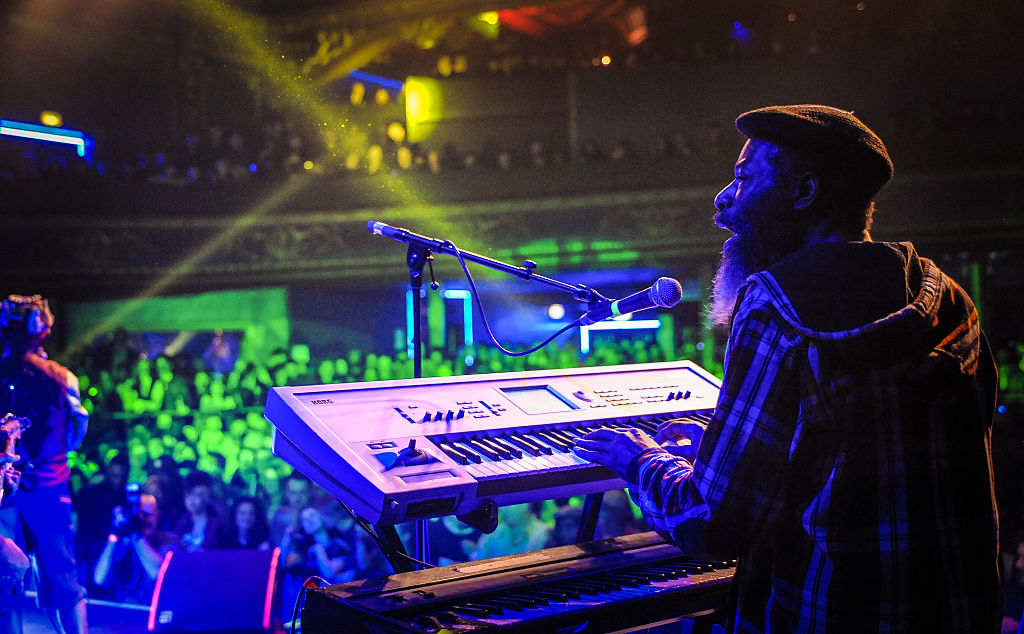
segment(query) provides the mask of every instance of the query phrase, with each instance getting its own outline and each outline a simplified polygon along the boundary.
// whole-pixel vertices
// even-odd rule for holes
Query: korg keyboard
[[[385,525],[454,514],[463,516],[493,503],[498,506],[601,492],[625,487],[625,483],[604,467],[583,460],[570,450],[576,438],[598,427],[637,427],[653,434],[659,424],[672,418],[707,422],[716,402],[720,381],[690,361],[341,384],[271,388],[264,414],[274,426],[273,451],[368,521]]]
[[[539,632],[607,633],[630,631],[672,621],[690,620],[694,631],[710,631],[712,623],[724,624],[735,562],[690,558],[652,532],[614,538],[393,575],[310,590],[305,597],[301,624],[304,634],[375,634],[409,632],[428,634],[463,632],[499,632],[533,634]]]

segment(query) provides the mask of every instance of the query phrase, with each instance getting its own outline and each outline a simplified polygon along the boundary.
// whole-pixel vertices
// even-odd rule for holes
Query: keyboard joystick
[[[416,439],[410,439],[408,446],[399,451],[394,463],[392,464],[392,468],[402,466],[413,466],[426,464],[430,462],[430,455],[416,447]]]

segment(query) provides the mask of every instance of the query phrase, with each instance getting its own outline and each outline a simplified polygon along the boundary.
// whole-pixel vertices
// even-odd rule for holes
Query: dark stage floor
[[[141,634],[147,632],[148,611],[123,607],[105,602],[90,602],[88,607],[89,629],[90,634]],[[46,613],[35,606],[34,597],[25,597],[22,613],[23,623],[23,634],[52,634],[57,631]]]

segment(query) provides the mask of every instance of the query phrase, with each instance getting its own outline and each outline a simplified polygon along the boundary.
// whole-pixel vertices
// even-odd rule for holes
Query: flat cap
[[[773,106],[752,110],[742,114],[736,120],[736,128],[749,138],[761,140],[796,149],[817,157],[826,158],[835,162],[837,167],[855,170],[871,181],[870,184],[877,192],[893,175],[893,164],[884,143],[878,136],[850,111],[823,105],[805,104],[801,105]]]

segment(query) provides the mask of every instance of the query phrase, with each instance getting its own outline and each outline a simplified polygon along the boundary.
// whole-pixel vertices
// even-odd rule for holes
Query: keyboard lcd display
[[[498,388],[514,404],[528,414],[540,414],[571,411],[578,408],[548,385],[504,388]]]

